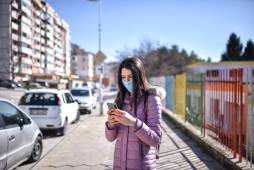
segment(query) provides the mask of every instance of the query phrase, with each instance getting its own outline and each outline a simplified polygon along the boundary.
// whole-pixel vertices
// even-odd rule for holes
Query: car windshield
[[[89,96],[89,91],[87,90],[71,90],[71,94],[74,96]]]
[[[58,105],[58,102],[57,95],[52,93],[28,93],[26,94],[22,97],[20,101],[20,105]]]

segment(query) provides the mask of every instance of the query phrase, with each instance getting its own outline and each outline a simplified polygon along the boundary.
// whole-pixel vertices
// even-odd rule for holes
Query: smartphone
[[[108,109],[118,109],[117,104],[115,103],[107,103]]]

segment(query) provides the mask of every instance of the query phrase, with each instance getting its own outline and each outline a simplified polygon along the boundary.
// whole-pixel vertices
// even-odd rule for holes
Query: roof
[[[235,66],[242,65],[240,66],[247,65],[254,65],[254,61],[225,61],[221,62],[209,62],[211,63],[205,62],[199,62],[192,64],[188,65],[187,68],[194,68],[200,66]]]
[[[68,90],[64,90],[52,89],[32,89],[25,92],[28,93],[53,93],[66,92],[70,92]]]
[[[92,88],[87,86],[83,86],[81,87],[76,87],[69,89],[72,90],[88,90]]]
[[[0,101],[5,101],[11,103],[13,103],[8,99],[4,98],[0,97]]]

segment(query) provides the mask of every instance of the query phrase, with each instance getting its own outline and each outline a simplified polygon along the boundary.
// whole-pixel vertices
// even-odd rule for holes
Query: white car
[[[68,90],[46,89],[35,89],[27,91],[20,99],[19,105],[25,112],[29,113],[31,117],[38,125],[40,129],[44,130],[48,130],[52,129],[57,130],[62,136],[66,134],[67,125],[70,123],[79,121],[80,116],[78,103],[74,101],[72,95]]]
[[[0,98],[0,170],[6,170],[13,169],[25,161],[34,162],[39,160],[41,156],[43,148],[42,138],[43,138],[42,134],[40,130],[34,121],[24,112],[18,107],[14,104],[8,100]]]
[[[92,109],[96,108],[96,104],[97,98],[95,97],[91,87],[85,86],[83,87],[79,87],[73,88],[70,90],[72,95],[75,101],[76,100],[78,102],[80,111],[82,113],[91,113],[92,111]]]

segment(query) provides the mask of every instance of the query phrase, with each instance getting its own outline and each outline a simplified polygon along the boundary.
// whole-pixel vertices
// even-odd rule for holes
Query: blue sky
[[[175,44],[179,46],[180,49],[185,48],[189,54],[193,49],[201,58],[206,59],[210,56],[213,61],[219,61],[221,53],[225,51],[227,41],[230,33],[234,32],[239,36],[245,47],[247,40],[252,39],[254,42],[254,0],[102,0],[102,37],[102,50],[107,56],[107,61],[115,60],[116,51],[122,51],[126,48],[132,49],[138,47],[144,39],[149,39],[153,41],[157,41],[161,44],[169,47]],[[85,0],[46,0],[57,12],[61,17],[67,21],[70,27],[71,37],[71,41],[79,45],[87,51],[96,53],[98,49],[98,6],[96,2],[92,2]]]

